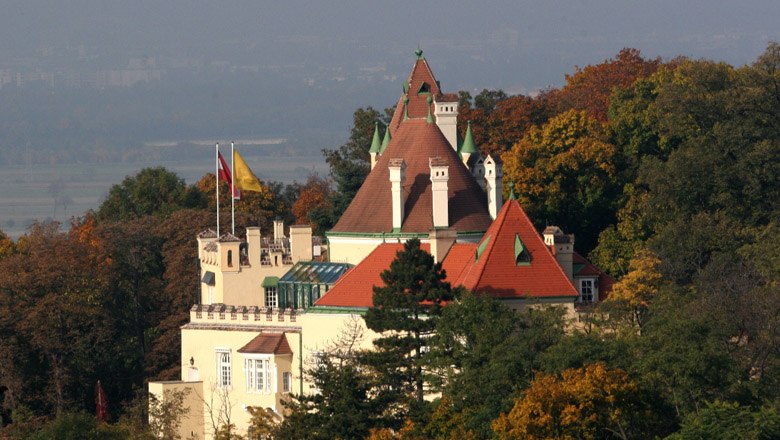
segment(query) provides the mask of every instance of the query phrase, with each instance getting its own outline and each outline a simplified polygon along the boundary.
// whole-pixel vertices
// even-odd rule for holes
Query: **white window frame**
[[[221,388],[230,388],[232,385],[232,362],[230,349],[224,348],[215,348],[216,360],[216,366],[217,386]]]
[[[283,388],[283,392],[288,393],[292,392],[292,373],[290,372],[283,372],[282,375]]]
[[[275,380],[276,374],[276,365],[273,361],[273,356],[263,355],[244,356],[244,365],[246,392],[253,394],[271,394],[277,392],[277,385]]]
[[[595,278],[580,278],[578,284],[579,302],[584,303],[594,303],[598,301],[598,292],[596,280]],[[590,297],[591,298],[587,299],[585,293],[588,288],[590,289]]]
[[[278,308],[278,289],[275,285],[271,287],[265,287],[265,298],[264,302],[266,307]],[[268,300],[273,299],[273,302]]]

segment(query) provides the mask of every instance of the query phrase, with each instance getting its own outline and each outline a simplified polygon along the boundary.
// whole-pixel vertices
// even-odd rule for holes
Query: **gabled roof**
[[[471,291],[488,294],[499,299],[544,298],[577,298],[578,293],[516,200],[509,200],[503,207],[479,244],[471,243],[455,243],[448,252],[442,264],[447,276],[446,280],[454,286],[462,286]],[[328,293],[316,302],[316,306],[369,307],[373,306],[373,286],[383,286],[380,274],[387,269],[403,246],[399,243],[386,243],[379,246],[360,263],[342,276]],[[429,244],[421,244],[422,249],[429,252]]]
[[[471,265],[464,270],[457,282],[472,291],[486,293],[498,298],[547,297],[577,297],[578,293],[534,227],[527,215],[516,200],[509,200],[504,205],[477,248],[482,250]],[[517,263],[518,242],[522,244],[522,248],[530,257],[530,261]]]
[[[576,277],[596,277],[599,281],[598,289],[599,293],[599,302],[607,299],[616,281],[612,277],[601,270],[579,254],[575,252],[573,254],[573,275]]]
[[[291,354],[293,353],[284,333],[261,333],[237,351],[240,353],[255,354],[272,354],[276,355]]]
[[[406,164],[406,177],[403,185],[405,214],[401,229],[402,233],[428,233],[432,228],[432,197],[430,177],[429,158],[440,157],[449,165],[448,195],[449,205],[449,226],[459,232],[481,232],[486,230],[492,221],[488,211],[486,196],[459,158],[437,126],[422,119],[410,119],[403,122],[393,135],[387,149],[381,156],[347,209],[330,232],[373,233],[388,233],[393,231],[392,220],[392,204],[388,165],[391,159],[403,159]]]

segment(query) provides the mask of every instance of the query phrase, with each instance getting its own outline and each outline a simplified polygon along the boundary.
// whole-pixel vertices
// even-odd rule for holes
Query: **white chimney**
[[[573,282],[573,249],[575,238],[573,234],[566,235],[558,226],[547,226],[543,232],[544,242],[550,248],[559,264],[569,279]]]
[[[502,164],[499,159],[495,158],[491,155],[488,155],[484,162],[485,184],[485,189],[487,194],[489,213],[494,220],[501,209],[503,205],[502,186]]]
[[[449,227],[448,196],[448,182],[449,178],[448,171],[448,163],[442,158],[439,157],[429,158],[430,175],[430,179],[432,183],[432,204],[433,228],[445,228]]]
[[[457,151],[457,128],[458,102],[434,102],[434,112],[437,126],[450,144],[453,150]]]
[[[275,218],[273,221],[273,237],[275,241],[281,241],[284,237],[284,224],[282,218]]]
[[[392,208],[392,223],[394,231],[400,231],[403,223],[404,215],[404,198],[403,185],[405,178],[405,172],[406,164],[402,158],[389,159],[389,170],[391,186]]]

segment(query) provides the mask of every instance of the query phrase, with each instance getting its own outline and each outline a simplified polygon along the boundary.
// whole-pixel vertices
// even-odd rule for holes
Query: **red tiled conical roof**
[[[485,231],[491,224],[486,195],[460,160],[436,124],[428,122],[424,119],[409,119],[402,122],[395,132],[386,150],[368,176],[349,206],[331,232],[370,233],[392,232],[392,204],[388,165],[390,159],[402,158],[406,164],[406,176],[403,185],[405,212],[401,233],[427,233],[433,228],[432,211],[432,197],[430,177],[429,158],[440,157],[449,167],[448,195],[449,207],[449,226],[460,232]]]
[[[472,291],[485,293],[497,298],[548,297],[577,297],[578,293],[536,230],[524,211],[516,200],[508,200],[493,223],[487,231],[478,247],[481,251],[478,259],[461,273],[454,285],[460,284]],[[516,260],[516,241],[518,237],[529,257],[531,262],[518,264]]]

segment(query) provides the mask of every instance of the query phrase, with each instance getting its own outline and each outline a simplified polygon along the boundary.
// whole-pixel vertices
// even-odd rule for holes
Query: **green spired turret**
[[[380,154],[383,154],[391,140],[391,136],[389,128],[389,126],[385,131],[384,137],[379,151]]]
[[[471,126],[471,121],[468,121],[467,126],[465,137],[461,145],[460,152],[463,153],[467,153],[471,154],[478,153],[478,149],[476,148],[472,133]]]
[[[379,134],[378,122],[375,122],[375,129],[373,135],[372,143],[369,150],[371,161],[371,169],[373,169],[377,159],[377,155],[381,153],[381,144]]]
[[[471,129],[471,121],[468,121],[467,129],[464,140],[461,144],[458,152],[465,166],[469,167],[469,162],[472,155],[478,155],[479,151],[476,147],[473,137]]]
[[[369,153],[380,153],[381,151],[381,143],[380,139],[379,134],[378,122],[375,122],[375,130],[374,130],[372,142],[369,151]]]

